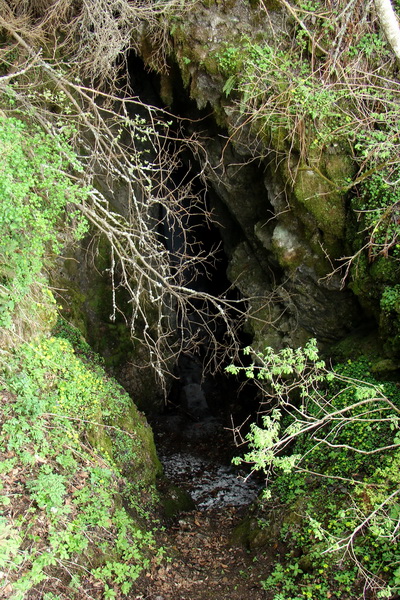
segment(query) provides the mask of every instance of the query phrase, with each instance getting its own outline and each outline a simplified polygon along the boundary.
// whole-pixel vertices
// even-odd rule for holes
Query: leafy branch
[[[376,382],[366,368],[351,363],[333,370],[328,368],[319,357],[315,340],[311,340],[301,349],[286,348],[277,353],[269,347],[264,353],[255,353],[249,347],[245,352],[253,357],[252,365],[246,367],[231,365],[225,370],[235,375],[242,374],[258,383],[264,397],[261,407],[260,424],[253,423],[248,433],[243,436],[241,432],[242,426],[235,428],[234,433],[237,440],[248,446],[243,456],[235,459],[236,464],[247,463],[255,470],[261,470],[266,476],[265,499],[271,498],[275,485],[285,486],[291,478],[298,477],[312,488],[315,478],[331,485],[338,480],[347,486],[358,515],[348,519],[347,533],[343,536],[343,528],[338,528],[338,534],[325,530],[323,553],[334,553],[342,561],[347,555],[353,560],[370,588],[380,590],[386,586],[378,567],[365,566],[359,549],[360,535],[366,536],[368,529],[375,543],[384,548],[387,539],[396,544],[400,533],[400,515],[397,509],[398,485],[397,465],[400,454],[400,398],[394,385]]]

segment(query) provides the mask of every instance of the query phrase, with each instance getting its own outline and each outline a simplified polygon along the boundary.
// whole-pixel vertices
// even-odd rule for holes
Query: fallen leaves
[[[142,585],[146,588],[142,596],[154,600],[159,596],[166,600],[209,600],[214,597],[220,600],[243,600],[247,598],[254,600],[263,600],[266,596],[259,583],[262,567],[259,573],[244,579],[240,573],[247,568],[255,569],[245,549],[240,547],[233,547],[230,542],[233,523],[241,518],[234,509],[224,509],[219,511],[187,513],[174,523],[166,535],[174,552],[174,560],[168,565],[158,566],[137,582],[139,591]]]

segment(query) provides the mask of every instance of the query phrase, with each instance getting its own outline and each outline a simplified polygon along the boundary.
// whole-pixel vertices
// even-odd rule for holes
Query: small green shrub
[[[12,317],[16,307],[29,293],[32,285],[36,282],[43,267],[46,254],[59,252],[66,237],[68,229],[75,238],[79,238],[86,230],[86,222],[75,207],[87,196],[88,191],[80,185],[73,183],[69,175],[73,172],[82,172],[82,167],[63,136],[46,134],[37,127],[27,125],[20,120],[0,115],[0,144],[2,148],[0,175],[0,327],[11,327]]]
[[[262,425],[253,423],[247,436],[249,450],[236,463],[247,462],[267,475],[267,488],[264,494],[262,515],[279,505],[280,538],[290,552],[264,582],[265,589],[275,592],[274,598],[323,600],[334,592],[336,598],[357,597],[363,585],[367,585],[373,596],[397,591],[396,573],[399,566],[399,558],[396,549],[399,534],[400,512],[399,495],[400,473],[400,391],[394,383],[377,381],[371,372],[369,360],[363,358],[338,365],[330,371],[319,357],[315,342],[311,340],[303,349],[286,349],[275,353],[270,347],[263,353],[256,354],[254,363],[248,367],[229,366],[227,371],[237,375],[243,370],[247,377],[258,380],[269,402],[270,409],[262,418]],[[299,552],[303,557],[294,561]]]
[[[64,497],[66,493],[66,478],[53,471],[50,465],[43,465],[39,470],[35,479],[27,483],[27,488],[30,490],[32,498],[37,504],[39,508],[43,509],[56,510],[64,504]]]
[[[398,284],[392,286],[387,286],[384,290],[381,297],[380,304],[382,310],[387,313],[394,312],[400,313],[400,285]]]

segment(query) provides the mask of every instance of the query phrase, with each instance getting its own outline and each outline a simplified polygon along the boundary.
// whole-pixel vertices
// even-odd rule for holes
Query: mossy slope
[[[39,589],[47,591],[45,597],[71,598],[80,597],[82,591],[113,597],[128,592],[135,580],[156,553],[150,514],[156,503],[154,481],[160,469],[150,428],[129,397],[116,382],[107,376],[99,361],[77,333],[67,328],[70,340],[57,336],[43,336],[14,350],[2,375],[1,434],[2,513],[0,527],[4,543],[0,555],[0,566],[6,573],[5,598],[22,599]]]

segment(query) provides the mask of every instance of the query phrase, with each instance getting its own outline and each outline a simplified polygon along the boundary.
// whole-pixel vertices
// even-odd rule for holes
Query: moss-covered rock
[[[242,545],[253,551],[257,549],[275,545],[277,536],[271,533],[269,527],[261,525],[259,521],[255,518],[248,517],[235,527],[231,536],[231,543],[235,545]]]
[[[162,467],[157,455],[154,440],[153,431],[147,422],[145,417],[136,407],[132,401],[125,412],[115,420],[116,431],[111,436],[113,447],[113,456],[119,466],[126,477],[133,480],[136,478],[138,473],[145,486],[150,485],[155,483],[156,477],[162,473]]]
[[[330,180],[338,186],[342,184],[345,189],[349,180],[349,178],[353,177],[356,171],[356,165],[352,157],[350,148],[347,149],[347,154],[342,148],[332,147],[328,147],[326,152],[324,155],[324,162],[323,167],[329,180]]]
[[[341,194],[334,190],[330,184],[315,171],[304,166],[299,168],[293,189],[294,195],[297,201],[307,209],[315,219],[317,227],[327,234],[340,239],[344,237],[345,219],[345,209],[344,200]]]
[[[171,518],[175,517],[181,513],[191,511],[195,509],[195,504],[188,492],[164,479],[163,479],[162,483],[159,483],[159,489],[161,493],[160,500],[164,513],[167,518]]]

